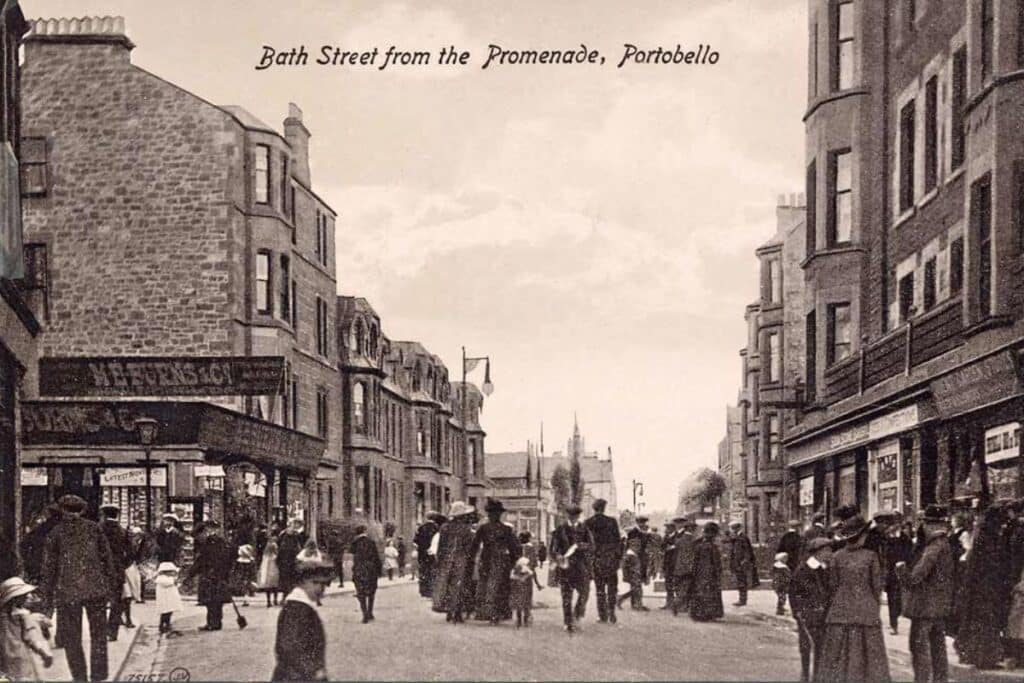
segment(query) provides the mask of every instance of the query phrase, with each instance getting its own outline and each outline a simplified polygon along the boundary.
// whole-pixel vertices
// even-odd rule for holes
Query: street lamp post
[[[157,435],[158,423],[156,419],[145,417],[139,417],[134,422],[141,443],[145,448],[145,455],[144,464],[146,480],[146,531],[152,531],[152,516],[151,447]]]
[[[637,480],[633,480],[632,484],[633,498],[633,511],[635,516],[638,510],[637,503],[638,488],[639,490],[639,494],[641,497],[644,493],[644,486],[642,482]]]
[[[485,378],[480,390],[488,397],[494,390],[494,386],[490,378],[490,362],[488,356],[480,357],[467,357],[464,345],[462,351],[462,372],[461,399],[462,448],[464,463],[464,472],[467,483],[469,474],[467,465],[468,459],[468,440],[467,417],[467,381],[468,363],[473,363],[474,368],[479,361],[485,361]],[[473,472],[475,476],[475,463],[474,461]]]

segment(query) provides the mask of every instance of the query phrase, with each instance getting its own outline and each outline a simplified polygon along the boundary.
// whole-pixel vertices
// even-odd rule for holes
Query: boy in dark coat
[[[322,562],[301,562],[296,565],[294,576],[296,584],[286,597],[278,618],[275,642],[275,667],[271,677],[272,681],[314,681],[327,680],[325,651],[326,647],[325,630],[316,607],[335,574],[333,566]]]
[[[903,603],[903,614],[912,620],[909,642],[916,681],[948,681],[948,665],[945,638],[945,621],[952,612],[954,591],[954,564],[953,553],[949,544],[945,508],[930,504],[923,515],[926,540],[922,552],[911,568],[903,561],[896,564],[895,569],[905,592]]]
[[[367,529],[365,525],[360,525],[355,528],[356,536],[349,548],[353,558],[352,573],[356,591],[356,596],[362,612],[362,623],[366,624],[374,620],[373,610],[378,581],[382,571],[382,562],[376,545],[367,535]]]
[[[813,652],[813,671],[816,678],[819,666],[818,654],[821,648],[830,596],[829,579],[827,571],[827,565],[831,557],[831,543],[826,536],[818,536],[807,541],[806,550],[809,555],[808,559],[799,565],[793,574],[790,585],[789,600],[798,629],[801,664],[801,681],[805,682],[811,680],[811,658]]]
[[[566,511],[569,521],[559,526],[555,531],[551,540],[551,556],[558,564],[559,583],[562,597],[563,617],[565,628],[570,633],[576,630],[576,623],[583,617],[589,593],[589,585],[592,578],[592,555],[594,544],[593,535],[580,520],[581,509],[573,504]],[[573,591],[577,591],[577,601],[573,607]]]

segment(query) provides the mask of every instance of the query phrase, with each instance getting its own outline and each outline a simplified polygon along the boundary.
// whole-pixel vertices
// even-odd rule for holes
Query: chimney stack
[[[286,139],[291,148],[293,161],[292,166],[292,173],[306,188],[311,186],[308,152],[310,133],[303,123],[303,112],[295,103],[289,103],[289,113],[283,124]]]
[[[76,18],[46,18],[29,20],[30,30],[23,39],[26,46],[26,61],[30,60],[37,47],[50,44],[77,45],[83,46],[108,45],[123,48],[116,54],[126,62],[130,61],[130,52],[136,45],[126,36],[124,18],[117,16],[96,16]]]

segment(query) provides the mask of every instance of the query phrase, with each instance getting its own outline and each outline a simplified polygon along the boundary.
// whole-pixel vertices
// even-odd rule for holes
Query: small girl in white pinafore
[[[158,565],[157,574],[154,582],[156,589],[156,607],[160,616],[159,633],[171,637],[182,634],[172,628],[171,619],[173,612],[180,612],[183,607],[177,584],[178,568],[171,562],[163,562]]]

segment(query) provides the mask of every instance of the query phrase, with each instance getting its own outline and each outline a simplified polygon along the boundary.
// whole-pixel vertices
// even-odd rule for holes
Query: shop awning
[[[27,447],[67,446],[76,447],[142,446],[135,424],[139,418],[157,419],[158,429],[152,446],[160,449],[168,447],[196,449],[306,474],[314,473],[324,453],[326,442],[322,439],[245,415],[216,405],[201,402],[115,401],[27,401],[22,403],[22,443]]]

